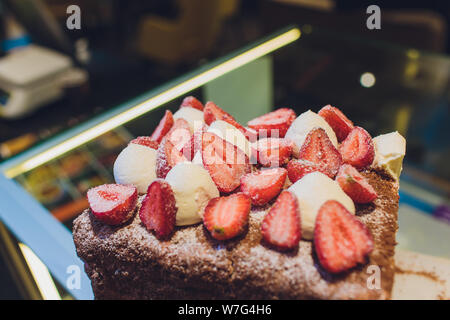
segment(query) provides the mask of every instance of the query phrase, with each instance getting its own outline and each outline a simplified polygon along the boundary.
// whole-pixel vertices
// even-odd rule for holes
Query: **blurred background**
[[[401,186],[400,231],[398,237],[400,247],[428,254],[450,258],[449,240],[450,150],[450,1],[275,0],[1,0],[0,5],[0,162],[6,162],[55,138],[70,129],[149,94],[155,89],[207,66],[213,61],[230,58],[236,50],[242,50],[294,25],[301,29],[301,37],[294,43],[195,90],[192,94],[205,101],[212,98],[243,123],[255,116],[282,106],[293,108],[299,114],[309,109],[316,111],[328,103],[338,107],[352,120],[375,135],[397,130],[407,138],[407,152]],[[17,173],[14,178],[57,219],[70,229],[72,221],[87,205],[84,194],[92,186],[112,181],[111,168],[118,153],[134,135],[150,135],[166,108],[177,110],[179,99],[109,132],[65,154],[31,170]],[[0,299],[43,299],[42,292],[34,282],[26,252],[9,229],[0,223]],[[366,27],[367,7],[373,3],[381,7],[381,29],[371,30]],[[55,281],[59,297],[70,299],[70,295]],[[79,14],[79,27],[73,15]],[[247,108],[241,108],[244,100]]]

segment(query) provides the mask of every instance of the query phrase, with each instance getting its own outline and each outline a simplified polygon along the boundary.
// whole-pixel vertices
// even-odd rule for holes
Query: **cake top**
[[[103,185],[89,190],[88,197],[92,214],[102,223],[119,226],[130,220],[136,210],[138,194],[143,195],[142,204],[138,206],[139,217],[146,229],[162,241],[171,237],[176,227],[202,223],[209,234],[218,241],[237,240],[247,227],[251,211],[262,207],[269,208],[260,225],[261,241],[270,248],[287,254],[299,248],[300,239],[310,241],[322,267],[330,273],[339,274],[366,262],[366,258],[374,248],[373,235],[365,224],[355,214],[355,205],[372,203],[378,196],[376,189],[362,172],[377,167],[398,180],[405,151],[405,139],[396,132],[374,138],[364,129],[355,125],[337,108],[327,105],[317,113],[307,111],[298,116],[290,108],[281,108],[251,120],[245,128],[231,116],[211,101],[204,105],[194,97],[187,97],[182,102],[179,110],[173,114],[168,110],[151,136],[135,138],[119,155],[114,165],[114,176],[117,184]]]

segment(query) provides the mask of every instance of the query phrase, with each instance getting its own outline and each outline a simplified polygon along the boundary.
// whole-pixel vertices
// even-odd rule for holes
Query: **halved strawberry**
[[[203,126],[197,129],[191,136],[190,140],[187,142],[185,144],[181,150],[182,154],[190,161],[192,161],[196,152],[201,151],[201,144],[203,132],[207,132],[207,127],[208,126],[204,125]]]
[[[340,166],[342,162],[341,154],[339,152],[334,146],[330,140],[324,129],[320,128],[315,128],[309,132],[299,152],[299,159],[309,161],[320,165],[327,168],[330,173],[329,177],[334,177],[337,173]]]
[[[153,230],[158,238],[167,238],[174,230],[177,209],[174,194],[169,184],[165,181],[161,179],[155,179],[150,185],[139,212],[139,217],[144,225],[149,231]]]
[[[361,174],[353,166],[346,164],[341,166],[336,177],[336,180],[345,193],[356,203],[367,203],[371,202],[377,198],[377,193],[373,188]]]
[[[244,135],[250,143],[254,143],[255,142],[258,140],[258,134],[256,130],[249,128],[244,128],[245,132],[243,132]]]
[[[364,129],[360,127],[354,127],[347,137],[341,144],[339,148],[344,163],[347,163],[359,169],[366,167],[372,164],[375,154],[374,145],[371,137],[369,133]]]
[[[159,146],[157,151],[156,166],[156,174],[158,178],[165,178],[168,172],[178,163],[183,162],[187,160],[181,152],[181,151],[177,150],[173,144],[168,139],[164,139]]]
[[[261,225],[261,229],[263,240],[281,250],[289,250],[297,247],[301,238],[301,227],[300,212],[297,197],[289,191],[286,190],[281,193],[273,206],[266,215]]]
[[[252,138],[252,132],[249,131],[236,121],[231,115],[220,108],[213,102],[207,102],[204,109],[204,119],[206,124],[209,125],[213,122],[217,120],[221,120],[226,122],[232,125],[242,132],[247,138]]]
[[[262,166],[266,167],[270,167],[281,166],[287,163],[292,154],[293,144],[286,140],[282,138],[264,138],[257,141],[257,157],[258,161]]]
[[[184,98],[180,106],[181,107],[190,107],[203,111],[204,107],[202,103],[199,100],[192,96],[189,96]]]
[[[320,164],[311,162],[306,160],[296,160],[294,159],[290,161],[287,166],[287,170],[289,179],[293,184],[307,174],[318,171],[332,178],[334,177],[327,167]]]
[[[283,138],[292,123],[296,117],[296,113],[292,109],[286,108],[281,108],[256,118],[248,122],[248,126],[258,132],[259,137],[276,137]]]
[[[99,220],[110,225],[116,225],[121,224],[129,220],[133,216],[137,201],[137,188],[131,185],[109,184],[105,184],[89,189],[87,193],[87,198],[91,208],[92,214]]]
[[[249,159],[245,153],[236,146],[222,139],[218,136],[209,132],[204,132],[202,136],[202,156],[203,164],[210,174],[212,179],[218,187],[219,191],[228,193],[236,189],[240,184],[240,178],[245,174],[251,172],[251,166],[249,162]]]
[[[130,141],[129,144],[137,144],[145,146],[152,148],[156,150],[158,149],[159,143],[148,136],[140,136]]]
[[[157,127],[154,131],[151,136],[151,139],[156,141],[160,143],[164,137],[169,131],[173,125],[174,123],[173,115],[171,111],[167,109],[164,116],[161,120]]]
[[[339,109],[330,105],[327,105],[321,109],[318,113],[320,116],[324,118],[334,131],[336,135],[339,142],[343,141],[354,127],[353,122],[348,119]]]
[[[248,219],[251,207],[251,202],[250,198],[242,193],[238,193],[223,197],[214,198],[210,200],[204,210],[203,221],[205,226],[210,233],[212,237],[218,240],[226,240],[235,237],[243,232],[248,222]]]
[[[282,168],[275,168],[253,172],[245,175],[241,177],[241,191],[250,197],[254,205],[262,205],[267,203],[274,198],[279,194],[286,180],[287,174],[286,169]]]
[[[322,205],[316,218],[314,233],[314,245],[319,261],[323,268],[331,273],[339,273],[347,270],[365,261],[365,257],[373,250],[373,240],[369,230],[358,218],[353,215],[340,203],[334,200],[329,200]]]
[[[184,119],[179,118],[175,120],[174,124],[170,130],[167,134],[165,138],[169,140],[174,145],[177,150],[181,150],[186,143],[191,140],[191,135],[189,123]]]

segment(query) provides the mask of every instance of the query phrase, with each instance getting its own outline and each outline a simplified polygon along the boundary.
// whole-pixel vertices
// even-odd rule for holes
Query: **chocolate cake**
[[[297,117],[293,109],[281,108],[249,121],[247,129],[211,101],[204,105],[193,97],[187,97],[176,113],[167,112],[151,136],[135,138],[119,155],[114,164],[115,184],[106,184],[92,188],[86,193],[91,208],[85,211],[74,221],[73,236],[78,255],[84,262],[96,299],[390,299],[394,275],[394,250],[396,243],[399,179],[407,142],[397,131],[373,138],[365,129],[354,125],[339,109],[329,105],[322,108],[317,114],[309,110]]]
[[[146,230],[137,213],[129,223],[118,227],[106,225],[98,221],[88,209],[74,221],[73,235],[78,254],[85,263],[85,269],[91,280],[96,299],[389,299],[393,283],[394,269],[393,259],[396,242],[398,199],[398,182],[380,170],[369,170],[363,173],[378,194],[378,198],[371,204],[357,206],[357,215],[372,233],[374,240],[374,251],[369,255],[367,264],[343,274],[333,275],[322,269],[315,256],[311,241],[300,241],[299,247],[295,252],[285,253],[272,250],[261,242],[260,225],[266,210],[252,210],[247,231],[239,237],[225,242],[213,239],[201,224],[177,228],[170,240],[162,241]],[[381,290],[369,289],[366,282],[371,273],[366,273],[369,265],[378,265],[381,270]]]

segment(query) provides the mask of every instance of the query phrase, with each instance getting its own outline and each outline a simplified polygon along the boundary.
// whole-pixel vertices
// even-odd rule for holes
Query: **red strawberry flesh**
[[[184,98],[180,106],[181,107],[191,107],[201,111],[203,111],[204,107],[202,103],[199,100],[192,96],[187,96],[189,97]]]
[[[292,109],[286,108],[281,108],[274,111],[261,116],[254,119],[248,122],[248,126],[258,132],[259,137],[276,137],[283,138],[292,123],[296,117],[296,113]]]
[[[285,189],[280,195],[273,206],[266,215],[261,225],[261,230],[264,241],[283,251],[296,248],[301,238],[301,229],[300,212],[297,197]]]
[[[267,167],[272,167],[281,166],[287,163],[292,154],[293,144],[286,140],[282,138],[264,138],[257,141],[257,157],[258,161],[262,166]]]
[[[206,228],[210,233],[212,237],[218,240],[226,240],[235,237],[243,232],[248,222],[248,219],[251,207],[251,199],[242,193],[237,193],[228,196],[215,198],[210,200],[204,210],[203,220]]]
[[[349,134],[345,140],[340,144],[339,150],[342,156],[343,162],[351,165],[358,169],[361,169],[368,166],[372,164],[375,154],[373,142],[371,137],[369,133],[364,129],[360,127],[355,127]]]
[[[241,179],[241,191],[250,197],[253,205],[263,205],[267,203],[277,196],[280,192],[286,180],[287,173],[286,169],[282,168],[274,168],[272,169],[262,170],[244,175]]]
[[[133,215],[137,200],[137,188],[131,185],[105,184],[91,189],[87,192],[87,196],[93,215],[99,220],[110,225],[119,225],[129,220]]]
[[[151,139],[156,141],[160,143],[164,137],[169,131],[173,125],[174,124],[174,120],[172,112],[170,110],[166,110],[164,117],[161,120],[157,127],[154,131],[151,136]]]
[[[165,178],[168,172],[178,163],[188,161],[181,152],[182,151],[177,150],[173,144],[168,139],[164,139],[159,146],[157,151],[156,166],[156,174],[158,178]]]
[[[237,147],[222,139],[218,136],[209,132],[205,132],[202,136],[202,158],[204,167],[208,170],[212,179],[218,187],[219,191],[229,193],[236,189],[240,184],[240,178],[245,174],[251,172],[251,166],[249,162],[249,159],[245,153]]]
[[[156,150],[158,149],[159,143],[151,138],[152,137],[144,136],[140,136],[136,138],[132,140],[131,140],[129,144],[137,144],[149,147]]]
[[[367,203],[371,202],[377,198],[377,193],[364,177],[359,173],[357,169],[347,164],[341,165],[341,167],[336,178],[336,180],[339,184],[344,192],[356,203]]]
[[[353,123],[337,108],[330,105],[327,105],[321,109],[318,113],[321,117],[323,117],[334,131],[339,142],[343,141],[348,135],[354,127]]]
[[[146,228],[150,231],[154,231],[156,236],[161,239],[168,237],[174,231],[177,209],[174,194],[169,184],[165,181],[161,179],[155,179],[150,185],[139,212],[139,217]]]
[[[299,180],[304,176],[309,173],[314,172],[320,172],[332,178],[333,178],[333,175],[327,167],[320,164],[311,162],[306,160],[296,160],[294,159],[288,162],[287,168],[289,180],[293,183]]]
[[[330,273],[339,273],[355,267],[359,263],[364,263],[366,257],[373,249],[373,240],[370,232],[366,226],[353,215],[341,204],[334,200],[329,200],[322,205],[316,218],[314,234],[314,246],[321,266]]]
[[[339,152],[334,146],[323,128],[317,128],[310,131],[307,136],[299,152],[299,159],[309,161],[320,165],[327,168],[333,178],[336,175],[340,166],[342,162],[341,156]]]

